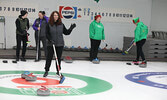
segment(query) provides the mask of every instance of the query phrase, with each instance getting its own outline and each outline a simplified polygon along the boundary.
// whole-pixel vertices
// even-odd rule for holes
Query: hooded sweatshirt
[[[139,18],[135,18],[135,19],[133,19],[133,22],[138,24],[137,25],[135,31],[134,32],[135,33],[135,41],[134,42],[137,42],[143,39],[147,39],[147,34],[148,34],[148,27],[146,25],[143,24],[143,22],[139,22]],[[138,22],[138,23],[137,22]]]
[[[101,22],[97,23],[95,19],[90,25],[89,28],[89,36],[91,39],[100,40],[105,40],[104,27],[102,23]]]

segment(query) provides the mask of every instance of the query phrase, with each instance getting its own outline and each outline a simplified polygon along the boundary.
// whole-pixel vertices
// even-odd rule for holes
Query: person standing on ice
[[[66,29],[65,25],[62,23],[60,15],[58,11],[53,11],[50,16],[49,21],[46,28],[46,36],[48,41],[47,46],[47,56],[45,66],[45,72],[43,76],[44,77],[46,77],[48,74],[49,68],[50,70],[51,62],[54,54],[53,43],[55,46],[56,52],[58,59],[57,57],[58,61],[59,67],[58,69],[57,63],[56,66],[58,76],[60,74],[59,72],[59,68],[61,69],[61,58],[64,46],[64,43],[63,34],[66,35],[70,35],[70,34],[72,31],[76,26],[76,24],[71,24],[70,28],[68,29]]]
[[[20,15],[19,16],[16,20],[15,22],[16,26],[16,39],[17,43],[16,50],[16,61],[19,61],[20,56],[21,42],[23,42],[22,54],[21,61],[26,61],[25,57],[27,44],[26,41],[27,43],[27,33],[28,35],[27,31],[29,28],[29,19],[27,18],[28,14],[28,12],[24,10],[23,9],[20,13],[22,14]]]
[[[38,56],[35,60],[35,61],[39,61],[41,58],[40,42],[41,40],[42,42],[45,55],[45,57],[46,59],[47,49],[46,43],[47,45],[46,40],[46,27],[48,22],[48,18],[49,17],[45,16],[45,12],[43,11],[39,11],[38,16],[40,17],[36,19],[33,25],[34,26],[32,26],[35,31],[35,36],[36,46],[36,50],[38,50],[37,53],[38,51],[38,55],[36,56]]]
[[[89,34],[91,46],[90,53],[90,61],[94,62],[95,61],[99,62],[99,59],[97,57],[98,53],[98,49],[100,45],[102,39],[104,41],[105,40],[104,27],[102,23],[100,22],[101,20],[101,15],[97,15],[96,17],[95,15],[95,20],[90,24],[89,29]]]
[[[137,55],[136,60],[133,61],[134,64],[139,64],[139,59],[141,56],[142,60],[142,64],[141,62],[140,65],[146,65],[147,63],[145,59],[145,58],[142,48],[146,41],[148,32],[148,27],[147,26],[143,24],[144,23],[140,21],[139,17],[136,18],[135,19],[134,17],[133,22],[136,26],[136,28],[134,32],[135,34],[134,44],[133,45],[137,46]]]

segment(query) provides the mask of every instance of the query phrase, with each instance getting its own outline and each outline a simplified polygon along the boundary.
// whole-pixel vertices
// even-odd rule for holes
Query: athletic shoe
[[[148,67],[147,66],[147,62],[145,61],[141,61],[143,62],[139,64],[139,67],[144,68]]]
[[[97,58],[96,59],[97,61],[101,61]]]
[[[16,58],[16,61],[19,61],[19,58]]]
[[[136,65],[139,65],[139,61],[137,60],[133,60],[133,62],[132,63]]]
[[[95,59],[91,60],[93,61],[99,61],[99,59],[97,58]]]
[[[145,60],[141,62],[147,64],[147,61]]]
[[[97,58],[93,60],[92,59],[92,63],[97,64],[101,63],[100,62],[98,58]]]
[[[44,71],[46,72],[44,73],[43,77],[47,77],[48,75],[48,71]]]
[[[27,62],[26,61],[26,60],[23,56],[21,59],[21,61]]]
[[[39,62],[41,60],[36,60],[35,58],[34,62]]]

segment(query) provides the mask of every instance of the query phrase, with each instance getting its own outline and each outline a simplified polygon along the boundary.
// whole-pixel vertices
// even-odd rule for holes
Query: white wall
[[[153,0],[152,9],[152,13],[151,26],[151,30],[156,31],[167,31],[167,0]]]
[[[39,6],[39,10],[43,10],[48,9],[47,14],[48,17],[52,11],[57,9],[57,6],[62,5],[71,5],[87,6],[97,7],[114,8],[121,8],[134,9],[136,13],[136,17],[140,17],[143,22],[150,27],[151,19],[151,12],[152,0],[100,0],[99,3],[97,3],[93,0],[4,0],[6,1],[22,2],[29,3],[29,2],[38,4]],[[123,36],[134,36],[133,33],[135,26],[131,23],[117,23],[105,22],[101,22],[104,24],[106,37],[106,41],[109,45],[109,47],[116,48],[116,47],[121,48],[123,47]],[[67,28],[68,28],[71,23],[76,23],[77,25],[76,30],[75,28],[70,36],[66,36],[64,37],[67,45],[73,45],[77,47],[80,46],[82,47],[87,46],[89,47],[89,36],[88,38],[89,30],[89,24],[92,22],[88,21],[64,21],[63,19],[63,22]],[[12,48],[12,46],[16,45],[15,32],[16,27],[14,21],[15,23],[16,18],[8,17],[6,17],[6,22],[7,42],[7,48]],[[28,45],[35,45],[34,34],[34,30],[33,32],[32,27],[29,31],[30,35],[31,33],[30,40],[32,42]],[[35,19],[30,19],[30,22],[33,23]],[[104,45],[105,44],[100,45],[103,47]],[[3,0],[0,0],[0,2],[3,1]]]

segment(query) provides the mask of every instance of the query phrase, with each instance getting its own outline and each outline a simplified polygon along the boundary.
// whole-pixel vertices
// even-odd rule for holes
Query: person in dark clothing
[[[48,17],[45,16],[45,12],[43,11],[39,11],[38,16],[40,17],[36,19],[33,25],[34,26],[32,26],[35,31],[35,35],[36,47],[37,50],[35,50],[39,53],[38,54],[35,60],[35,61],[39,61],[41,58],[40,41],[42,41],[42,42],[45,55],[46,58],[47,51],[46,47],[47,49],[46,43],[47,45],[46,40],[46,26],[48,22]]]
[[[22,14],[20,15],[19,15],[15,22],[16,26],[16,39],[17,43],[16,50],[16,61],[19,61],[20,56],[21,42],[23,42],[22,54],[21,61],[26,61],[25,56],[27,44],[26,41],[27,43],[27,35],[28,35],[27,31],[29,28],[29,21],[27,17],[28,16],[28,12],[24,10],[23,9],[20,13]]]
[[[70,28],[68,29],[66,29],[65,25],[62,23],[59,12],[55,11],[53,11],[50,16],[49,21],[46,27],[46,35],[48,43],[47,44],[47,55],[45,67],[45,72],[43,76],[44,77],[46,77],[48,74],[48,72],[50,68],[52,59],[54,54],[53,45],[54,43],[55,47],[59,66],[60,70],[61,68],[61,58],[64,46],[64,43],[63,34],[66,35],[70,35],[70,34],[72,31],[76,26],[76,24],[71,24]],[[56,63],[57,74],[60,75],[57,64]]]

